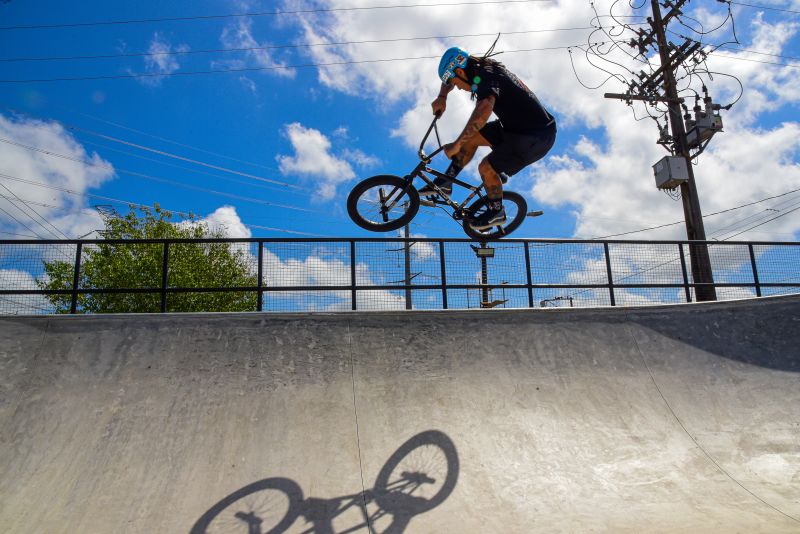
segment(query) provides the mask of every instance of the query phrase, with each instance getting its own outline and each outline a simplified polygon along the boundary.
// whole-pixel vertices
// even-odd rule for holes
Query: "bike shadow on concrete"
[[[368,532],[387,534],[399,534],[404,532],[412,519],[442,504],[454,490],[459,476],[459,459],[455,445],[447,435],[437,430],[428,430],[415,435],[402,444],[386,461],[377,476],[373,488],[333,498],[304,497],[302,488],[292,479],[280,477],[265,478],[243,487],[221,499],[197,520],[189,534],[211,534],[217,532],[246,532],[250,534],[276,534],[288,531],[319,534],[331,534],[342,531],[353,532],[364,529]],[[343,528],[334,528],[334,521],[347,515],[349,523]],[[354,525],[354,517],[359,518]]]

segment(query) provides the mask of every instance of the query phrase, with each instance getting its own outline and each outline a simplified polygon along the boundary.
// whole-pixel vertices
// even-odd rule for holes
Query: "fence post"
[[[610,258],[608,242],[604,242],[604,250],[608,281],[609,286],[610,300],[611,306],[615,306],[615,298],[611,265]]]
[[[753,246],[752,243],[748,245],[749,251],[754,280],[756,293],[757,298],[762,296],[760,284],[757,269]]]
[[[263,274],[263,241],[258,241],[258,261],[257,274],[258,278],[257,283],[258,290],[257,297],[257,311],[259,312],[263,311],[263,280],[262,282]]]
[[[355,311],[357,308],[356,278],[356,250],[355,241],[351,240],[350,243],[350,255],[351,277],[351,309]]]
[[[77,306],[78,292],[80,280],[81,259],[82,255],[82,243],[78,242],[77,244],[75,261],[72,292],[70,310],[70,314],[76,314],[77,310]]]
[[[683,244],[679,243],[679,251],[682,273],[684,284],[686,299],[687,304],[692,302],[691,296],[691,292],[688,279],[688,275],[683,247]]]
[[[165,240],[163,249],[162,266],[161,296],[161,304],[160,309],[161,313],[166,312],[167,306],[167,297],[168,275],[169,249],[169,242]]]
[[[532,283],[531,266],[529,248],[529,244],[526,240],[524,243],[525,263],[526,267],[528,299],[530,308],[533,308],[533,292]]]
[[[448,309],[447,294],[447,289],[445,259],[445,252],[444,241],[439,241],[440,264],[441,280],[442,302],[443,309]]]

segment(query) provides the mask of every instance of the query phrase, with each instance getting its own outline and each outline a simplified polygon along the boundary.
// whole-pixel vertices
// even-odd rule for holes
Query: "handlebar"
[[[433,120],[421,142],[418,153],[419,158],[427,163],[443,149],[438,130],[437,123],[438,119],[441,117],[441,113],[435,115]],[[427,140],[430,135],[431,131],[434,131],[436,135],[436,139],[439,147],[429,155],[426,155],[424,151],[424,146]]]

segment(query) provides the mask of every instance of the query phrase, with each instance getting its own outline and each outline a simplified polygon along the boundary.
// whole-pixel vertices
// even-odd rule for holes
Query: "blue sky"
[[[683,220],[681,203],[655,189],[651,166],[667,153],[658,145],[655,122],[641,119],[645,108],[603,98],[603,92],[624,92],[622,82],[613,78],[594,90],[609,75],[589,64],[580,45],[609,38],[588,28],[599,25],[588,2],[572,0],[364,10],[393,3],[370,0],[331,0],[276,2],[218,1],[35,3],[14,0],[0,4],[0,27],[302,10],[306,13],[53,28],[0,30],[0,59],[112,55],[108,58],[0,63],[0,184],[0,228],[3,238],[89,236],[103,224],[93,206],[107,203],[126,213],[123,201],[194,213],[233,236],[375,236],[355,226],[346,215],[345,198],[355,182],[375,174],[405,174],[416,164],[415,146],[430,120],[430,102],[438,92],[437,56],[456,43],[475,53],[483,52],[500,32],[499,59],[526,81],[559,120],[559,138],[549,157],[514,177],[507,187],[525,195],[531,208],[545,209],[546,216],[526,221],[514,237],[593,237],[625,233]],[[723,114],[725,132],[716,136],[695,169],[704,214],[752,205],[706,218],[706,231],[710,238],[794,241],[800,229],[800,191],[800,170],[798,166],[800,77],[797,59],[800,2],[761,0],[757,4],[785,11],[732,5],[738,43],[719,50],[706,63],[711,76],[687,78],[685,85],[698,89],[704,80],[718,103],[738,102]],[[712,45],[733,39],[726,3],[692,0],[674,31]],[[444,214],[424,207],[411,226],[413,236],[465,237],[460,228]],[[452,93],[441,128],[447,141],[457,136],[473,106],[466,93]],[[610,54],[592,62],[618,74],[636,65],[619,50],[600,47]],[[686,238],[683,224],[626,235],[634,239]],[[619,1],[612,7],[619,20],[638,22],[645,11]],[[105,77],[115,78],[21,83],[8,81]],[[613,2],[598,1],[597,12],[607,16]],[[473,37],[419,39],[428,36],[477,35]],[[335,66],[292,67],[319,63],[349,63]],[[474,164],[464,174],[478,179]],[[167,76],[130,77],[136,74],[171,74]],[[602,17],[606,30],[617,23]],[[228,73],[185,74],[210,70]]]

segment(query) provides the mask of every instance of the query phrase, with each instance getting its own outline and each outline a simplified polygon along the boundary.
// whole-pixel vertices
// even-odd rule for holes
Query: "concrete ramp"
[[[451,312],[20,317],[0,319],[0,531],[12,533],[303,533],[758,532],[800,532],[800,296],[651,308]]]

